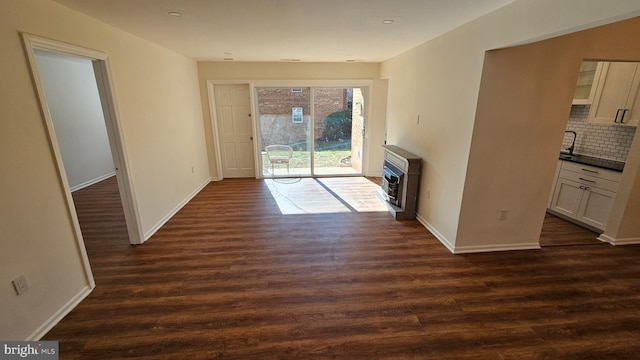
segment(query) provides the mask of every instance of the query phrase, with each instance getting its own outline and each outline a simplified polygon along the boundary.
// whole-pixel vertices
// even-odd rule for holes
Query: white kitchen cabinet
[[[562,160],[558,160],[556,168],[553,179],[554,179],[554,182],[548,199],[547,208],[551,208],[552,200],[553,202],[553,197],[555,192],[555,188],[557,184],[557,181],[560,170],[561,170]]]
[[[638,90],[640,86],[640,67],[638,63],[632,62],[603,62],[601,70],[595,82],[595,91],[588,121],[597,124],[613,124],[631,126],[637,126],[640,119],[640,93]]]
[[[551,203],[549,207],[552,211],[591,226],[600,230],[605,229],[615,198],[621,173],[566,161],[561,161],[561,166],[555,186]]]
[[[607,190],[585,185],[581,183],[566,179],[559,178],[557,182],[552,204],[551,209],[559,213],[599,229],[604,230],[612,208],[616,193]]]
[[[596,87],[594,86],[595,80],[599,78],[603,63],[596,61],[583,61],[580,70],[572,104],[577,105],[588,105],[592,104],[593,99]]]

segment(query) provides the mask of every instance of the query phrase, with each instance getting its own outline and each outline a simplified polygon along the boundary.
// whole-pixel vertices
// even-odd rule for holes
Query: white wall
[[[44,89],[47,103],[51,116],[62,157],[68,182],[73,192],[115,174],[112,155],[92,64],[90,60],[37,50],[35,55],[40,79]]]
[[[373,80],[372,93],[369,97],[371,114],[367,117],[365,147],[366,160],[363,166],[366,176],[381,176],[383,152],[381,146],[384,141],[387,84],[386,80],[379,80],[379,64],[373,63],[269,63],[253,62],[249,63],[237,62],[214,62],[200,61],[198,66],[201,94],[201,98],[210,169],[213,178],[218,178],[216,158],[207,90],[207,80],[230,81],[240,80],[239,83],[247,83],[253,81],[276,80]]]
[[[531,215],[527,213],[525,200],[547,187],[546,181],[530,188],[525,166],[542,164],[541,171],[546,172],[554,160],[546,158],[546,153],[536,153],[536,148],[523,148],[518,144],[529,144],[534,137],[545,131],[544,126],[531,128],[521,127],[518,132],[506,131],[496,123],[476,134],[474,128],[478,126],[476,108],[481,96],[480,87],[486,51],[578,30],[640,14],[640,3],[633,0],[604,2],[597,0],[520,0],[383,63],[380,76],[391,79],[388,109],[388,143],[396,144],[422,157],[425,161],[419,196],[418,217],[452,250],[479,251],[513,244],[532,244],[532,239],[539,238],[539,231],[534,235],[543,213]],[[516,212],[509,222],[499,222],[495,212],[506,206]],[[532,111],[541,105],[533,99],[521,103],[520,112]],[[522,71],[545,72],[545,64],[535,63]],[[556,149],[560,146],[561,134],[557,138],[550,136],[544,140]],[[527,218],[527,230],[518,232],[516,222]],[[503,166],[512,176],[500,177],[505,172],[491,173],[496,166]],[[522,77],[533,82],[520,84],[525,87],[536,86],[535,75]],[[514,192],[500,190],[509,189],[519,185],[523,191],[514,197]],[[515,163],[511,155],[519,152],[527,156]],[[572,74],[563,74],[564,80],[571,81]],[[511,95],[517,97],[519,88],[513,88]],[[486,196],[474,197],[483,194],[493,195],[488,202]],[[480,147],[472,148],[472,143],[483,143]],[[548,88],[540,88],[539,93],[544,95]],[[561,117],[566,122],[568,109]],[[496,239],[496,232],[501,233],[497,242],[492,244]],[[420,115],[420,124],[416,123],[416,115]],[[461,216],[466,216],[466,221],[461,224]],[[586,49],[590,44],[580,44]],[[518,138],[528,140],[518,143]],[[517,238],[507,238],[515,233]]]
[[[195,61],[110,26],[49,0],[0,0],[0,42],[3,46],[0,67],[0,217],[0,339],[15,340],[38,337],[82,296],[91,282],[85,276],[81,250],[77,245],[72,217],[67,205],[67,196],[58,172],[20,34],[24,32],[108,53],[119,117],[137,204],[144,233],[152,231],[198,189],[209,181],[209,176]],[[18,274],[25,274],[30,284],[30,290],[17,297],[10,282]]]

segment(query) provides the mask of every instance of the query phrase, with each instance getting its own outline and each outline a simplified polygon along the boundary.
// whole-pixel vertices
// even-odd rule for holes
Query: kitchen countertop
[[[562,160],[588,165],[610,170],[622,172],[626,163],[618,161],[594,157],[585,155],[577,154],[570,155],[561,152],[558,159]]]

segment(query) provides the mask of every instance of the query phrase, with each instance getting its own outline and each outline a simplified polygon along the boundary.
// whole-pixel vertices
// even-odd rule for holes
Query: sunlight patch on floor
[[[271,192],[279,207],[282,214],[309,214],[355,212],[387,211],[386,205],[377,197],[376,192],[379,186],[363,177],[339,177],[335,178],[281,178],[264,180]]]

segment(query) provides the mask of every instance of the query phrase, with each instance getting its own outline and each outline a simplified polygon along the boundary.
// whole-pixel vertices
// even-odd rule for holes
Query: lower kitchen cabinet
[[[560,167],[549,209],[558,214],[585,224],[600,230],[605,229],[615,199],[620,173],[565,161],[561,161]]]
[[[551,205],[552,210],[569,217],[599,229],[604,230],[612,208],[616,193],[614,192],[595,187],[586,186],[578,182],[567,179],[559,178],[556,185]]]

